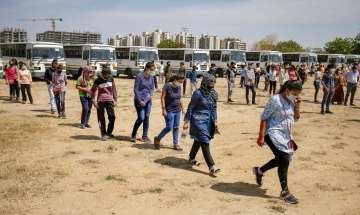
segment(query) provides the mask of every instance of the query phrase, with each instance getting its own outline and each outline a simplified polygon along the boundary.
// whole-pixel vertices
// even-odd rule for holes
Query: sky
[[[248,47],[269,34],[276,34],[279,40],[296,40],[305,48],[309,47],[314,48],[323,47],[326,42],[338,36],[345,37],[354,37],[360,30],[360,0],[42,0],[41,0],[0,0],[1,5],[0,12],[0,27],[18,27],[26,29],[30,40],[35,40],[35,34],[50,29],[50,22],[46,21],[34,22],[21,20],[25,18],[39,18],[60,17],[64,21],[57,24],[57,30],[74,31],[85,31],[98,32],[102,34],[103,42],[108,37],[113,37],[118,34],[123,35],[130,33],[137,33],[159,29],[173,33],[181,31],[182,26],[190,28],[193,33],[199,35],[203,33],[224,37],[228,36],[237,37],[248,43]]]

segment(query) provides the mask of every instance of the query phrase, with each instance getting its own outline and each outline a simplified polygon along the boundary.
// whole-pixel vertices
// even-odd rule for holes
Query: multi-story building
[[[0,43],[18,42],[27,42],[27,33],[24,29],[16,28],[5,28],[0,31]]]
[[[156,31],[150,32],[142,32],[142,33],[138,35],[134,35],[130,33],[129,35],[123,37],[119,35],[118,35],[113,39],[108,39],[108,43],[111,42],[116,46],[139,46],[156,47],[164,40],[171,39],[171,33],[169,32],[163,32],[159,29],[154,30]]]
[[[220,38],[216,36],[211,36],[206,34],[202,34],[200,37],[199,42],[199,48],[202,49],[220,49]]]
[[[83,44],[87,43],[98,44],[102,43],[101,38],[101,34],[99,33],[85,32],[73,32],[53,31],[45,31],[44,33],[40,33],[36,34],[36,40],[39,41],[53,42],[67,44]]]
[[[180,43],[185,45],[185,48],[199,48],[199,38],[198,36],[194,36],[192,33],[186,32],[180,32],[178,33],[177,33],[175,38],[176,42]]]
[[[246,43],[241,41],[240,39],[236,38],[226,38],[222,40],[221,39],[220,45],[220,49],[234,49],[246,51]]]

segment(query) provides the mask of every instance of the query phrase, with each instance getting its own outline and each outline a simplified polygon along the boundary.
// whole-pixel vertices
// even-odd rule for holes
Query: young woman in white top
[[[20,70],[18,72],[18,78],[20,86],[22,97],[22,103],[25,104],[28,97],[31,104],[33,104],[33,100],[31,92],[32,77],[31,73],[27,68],[26,64],[22,62],[19,62],[19,66]]]

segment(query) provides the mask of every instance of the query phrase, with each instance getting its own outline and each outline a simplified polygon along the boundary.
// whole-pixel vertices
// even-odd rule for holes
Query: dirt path
[[[359,214],[360,182],[360,148],[359,144],[360,108],[333,106],[335,114],[323,116],[319,114],[319,104],[312,104],[311,100],[313,91],[311,83],[307,83],[303,97],[302,117],[295,127],[295,136],[300,147],[291,164],[289,175],[289,187],[301,201],[299,205],[289,206],[278,199],[280,189],[276,171],[269,172],[264,179],[264,184],[261,189],[256,186],[250,170],[255,165],[261,165],[272,157],[270,150],[265,147],[261,149],[255,145],[259,121],[259,116],[268,97],[260,91],[257,106],[245,106],[244,90],[236,87],[234,97],[238,101],[233,105],[225,105],[226,87],[224,79],[219,79],[216,89],[220,92],[219,113],[219,124],[222,135],[216,137],[211,146],[216,163],[223,171],[217,178],[208,177],[206,164],[192,169],[187,164],[187,154],[191,145],[190,138],[186,142],[183,153],[164,148],[160,151],[154,151],[150,145],[140,143],[132,144],[127,140],[136,117],[132,92],[133,80],[123,79],[116,79],[119,94],[119,101],[116,110],[116,124],[114,132],[118,140],[103,142],[99,141],[99,132],[96,121],[96,113],[93,109],[91,120],[92,129],[79,129],[80,103],[72,80],[66,96],[66,105],[67,119],[58,119],[49,113],[48,99],[45,84],[40,82],[33,83],[33,92],[36,105],[13,104],[6,101],[8,89],[1,81],[0,91],[0,214],[60,215],[79,214],[275,214]],[[164,127],[164,121],[160,115],[159,93],[157,92],[151,114],[150,137],[154,136]],[[169,147],[172,136],[168,135],[163,143]],[[360,106],[360,93],[357,93],[356,102]],[[202,155],[199,151],[198,159],[202,161]],[[185,104],[190,100],[186,97]]]

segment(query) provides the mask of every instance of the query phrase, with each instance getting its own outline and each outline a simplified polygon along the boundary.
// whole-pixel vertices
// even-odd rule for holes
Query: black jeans
[[[314,95],[314,101],[317,101],[317,97],[320,87],[321,83],[316,81],[314,81],[315,94]]]
[[[210,150],[209,144],[204,142],[194,141],[190,152],[189,157],[191,160],[195,159],[195,158],[200,147],[201,147],[203,155],[208,167],[210,168],[215,165],[215,164],[211,155]]]
[[[183,93],[184,97],[186,94],[186,88],[187,82],[186,77],[183,82]]]
[[[276,88],[276,83],[278,82],[274,81],[269,81],[270,88],[269,91],[270,95],[273,94],[275,94]]]
[[[21,84],[20,89],[21,87],[22,101],[25,102],[26,102],[27,98],[28,95],[29,99],[29,100],[32,105],[33,101],[33,100],[31,92],[31,88],[30,84]]]
[[[270,139],[269,135],[265,135],[265,140],[267,144],[275,156],[275,158],[274,158],[260,168],[261,172],[265,173],[267,171],[273,168],[278,167],[278,174],[282,190],[283,191],[287,191],[288,189],[287,179],[288,169],[291,159],[291,154],[286,153],[281,151],[277,149]]]
[[[13,98],[19,99],[20,94],[19,92],[19,88],[18,81],[16,80],[11,84],[9,84],[10,98],[11,99],[15,99]]]
[[[60,116],[65,116],[65,91],[54,95],[57,108],[58,114]]]
[[[252,104],[255,104],[256,94],[255,86],[250,86],[246,85],[246,100],[248,105],[249,103],[249,93],[250,89],[252,93]]]
[[[257,89],[260,81],[260,75],[261,74],[255,73],[255,85]]]
[[[158,89],[157,76],[156,75],[152,78],[154,79],[154,83],[155,89]]]
[[[111,135],[113,131],[114,127],[115,119],[114,105],[113,102],[109,101],[105,102],[98,102],[97,114],[98,120],[99,125],[101,133],[101,136],[107,135]],[[109,119],[107,130],[106,128],[105,111],[105,109],[108,116],[108,121]]]
[[[347,104],[347,102],[350,94],[350,104],[354,104],[354,98],[357,88],[357,84],[355,83],[347,83],[347,89],[345,99],[345,103],[343,104]]]

